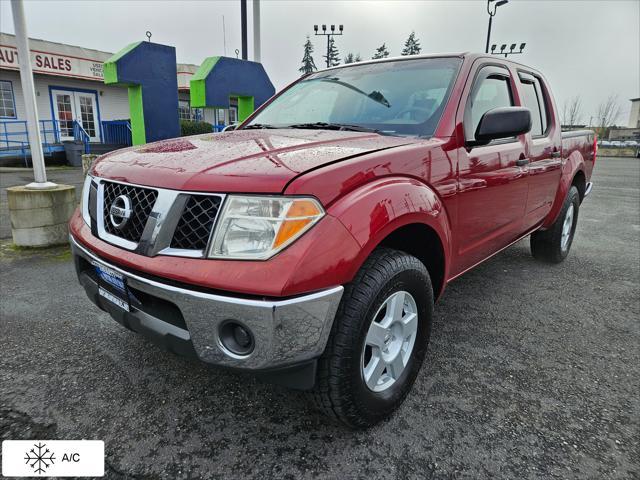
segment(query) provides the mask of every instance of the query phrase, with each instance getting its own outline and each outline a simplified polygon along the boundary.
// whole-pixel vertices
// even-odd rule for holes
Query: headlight
[[[86,175],[81,196],[80,208],[81,210],[82,216],[86,224],[90,226],[91,224],[91,220],[89,210],[89,195],[91,182],[93,178],[89,175]]]
[[[264,260],[271,257],[293,242],[313,226],[325,214],[322,207],[314,198],[250,196],[229,196],[218,221],[209,253],[210,258]]]

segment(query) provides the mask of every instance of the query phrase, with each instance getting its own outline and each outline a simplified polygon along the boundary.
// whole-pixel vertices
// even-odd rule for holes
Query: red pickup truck
[[[71,242],[78,276],[90,299],[124,326],[177,353],[195,356],[205,362],[250,372],[307,391],[320,409],[356,429],[372,425],[394,411],[408,394],[423,362],[430,334],[433,305],[450,281],[529,234],[533,257],[553,264],[563,261],[570,251],[581,203],[590,191],[597,144],[592,131],[562,133],[551,91],[543,75],[530,67],[477,53],[404,57],[340,66],[304,76],[280,92],[233,131],[164,141],[110,153],[97,160],[86,179],[81,206],[70,221]]]

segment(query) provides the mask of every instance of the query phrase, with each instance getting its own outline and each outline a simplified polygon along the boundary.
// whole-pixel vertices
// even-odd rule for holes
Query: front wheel
[[[398,408],[412,387],[424,359],[429,338],[433,306],[433,292],[429,275],[425,267],[417,258],[399,251],[388,249],[377,249],[367,260],[352,283],[347,287],[332,328],[326,349],[319,361],[318,377],[315,389],[310,395],[320,410],[353,428],[363,428],[374,425]]]
[[[572,186],[569,191],[556,221],[547,230],[534,232],[531,236],[530,243],[532,253],[535,258],[550,263],[560,263],[567,257],[573,241],[577,224],[580,201],[579,193],[576,187]]]

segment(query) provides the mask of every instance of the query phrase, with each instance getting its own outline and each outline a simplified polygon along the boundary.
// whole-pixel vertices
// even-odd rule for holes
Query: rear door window
[[[523,82],[521,85],[522,98],[524,106],[528,108],[531,112],[532,125],[531,132],[532,136],[539,136],[544,133],[542,123],[541,110],[534,83],[530,82]]]
[[[546,133],[548,124],[547,109],[541,85],[539,79],[528,74],[522,73],[520,74],[522,98],[523,105],[531,110],[532,123],[531,136],[542,136]]]

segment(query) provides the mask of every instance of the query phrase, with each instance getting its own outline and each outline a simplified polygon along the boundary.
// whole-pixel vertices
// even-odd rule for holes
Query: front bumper
[[[283,300],[253,300],[207,293],[150,279],[120,268],[103,260],[80,244],[71,235],[70,240],[78,278],[92,301],[121,324],[180,354],[194,354],[204,362],[229,367],[250,370],[267,370],[297,365],[320,356],[324,350],[343,291],[341,286],[302,296]],[[117,272],[125,277],[132,299],[130,313],[124,310],[99,295],[97,279],[92,262],[97,262]],[[234,355],[222,345],[218,333],[220,324],[230,320],[236,321],[250,330],[255,340],[255,347],[250,354],[243,356]]]

